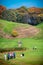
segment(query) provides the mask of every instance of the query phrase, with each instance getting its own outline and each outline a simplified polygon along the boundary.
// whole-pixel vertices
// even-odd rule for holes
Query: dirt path
[[[39,29],[34,27],[35,26],[30,26],[27,28],[22,27],[16,28],[16,29],[18,33],[19,34],[17,38],[31,37],[34,36],[38,34],[40,30]]]
[[[25,28],[26,27],[21,27],[21,26],[17,28],[13,29],[16,30],[18,32],[18,36],[16,38],[23,38],[30,37],[34,36],[38,34],[40,30],[39,29],[35,27],[30,25],[29,27]],[[14,37],[10,34],[8,34],[2,31],[0,31],[0,36],[1,36],[5,38],[9,38],[10,39],[14,38],[16,37]]]

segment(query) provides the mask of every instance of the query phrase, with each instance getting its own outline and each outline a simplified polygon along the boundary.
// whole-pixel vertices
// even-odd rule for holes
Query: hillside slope
[[[25,40],[23,42],[25,47],[25,43],[26,41],[28,45],[28,41],[30,44],[33,43],[33,41],[39,43],[43,43],[41,42],[43,39],[43,23],[40,24],[36,26],[29,26],[31,25],[17,23],[9,22],[5,20],[0,20],[0,25],[2,22],[2,25],[0,26],[0,30],[4,30],[2,31],[6,33],[7,36],[8,34],[8,37],[3,37],[3,33],[2,36],[1,38],[0,36],[0,45],[1,43],[0,48],[1,48],[3,44],[3,48],[4,48],[8,47],[8,46],[9,45],[11,45],[9,47],[14,47],[17,45],[17,41],[21,39],[21,40]],[[21,34],[19,36],[15,38],[14,36],[12,39],[12,36],[9,37],[9,34],[10,36],[13,29],[14,31],[15,29]],[[39,34],[37,34],[37,30],[40,29],[41,30]],[[8,45],[6,46],[5,42],[6,43],[8,44]],[[24,33],[28,33],[28,34],[26,34]],[[26,37],[23,36],[26,35]],[[39,40],[38,42],[36,41]],[[27,35],[29,34],[29,36]],[[35,37],[34,35],[35,33]],[[33,35],[33,37],[31,36]],[[29,37],[30,35],[31,37]],[[32,37],[32,39],[30,38]],[[32,40],[32,42],[30,41]],[[39,32],[39,31],[38,30],[38,32]],[[1,33],[0,32],[0,34],[1,34]],[[22,34],[24,35],[21,35]],[[19,37],[19,38],[18,39],[18,37]],[[23,37],[24,37],[24,38],[23,39]],[[38,40],[35,40],[36,39]],[[40,40],[41,40],[41,41],[40,42]]]
[[[21,50],[23,51],[18,50],[20,51],[16,50],[15,53],[16,51],[16,58],[12,60],[12,59],[8,62],[11,63],[13,65],[13,64],[17,65],[22,65],[20,64],[29,65],[43,65],[43,23],[42,23],[36,26],[31,26],[31,29],[40,29],[41,30],[39,34],[34,37],[22,38],[16,38],[10,39],[2,37],[0,37],[0,51],[3,50],[1,51],[6,50],[4,51],[8,50],[8,52],[10,48],[10,51],[15,50],[13,49],[18,48],[18,41],[21,40],[22,42],[22,47],[28,49],[25,51]],[[30,26],[31,25],[17,23],[9,22],[4,20],[0,20],[0,24],[1,23],[4,25],[2,26],[1,24],[0,29],[0,30],[4,30],[2,31],[7,33],[5,34],[11,34],[12,29],[14,28],[18,30],[18,31],[22,29],[19,27],[26,28],[22,30],[25,31],[23,30],[27,31]],[[20,56],[22,52],[26,55],[22,58],[20,57],[22,56]],[[0,56],[1,59],[4,59],[3,55],[5,55],[1,53]],[[0,60],[0,64],[4,65],[3,64],[2,61],[3,63],[3,61]],[[37,47],[37,49],[35,50],[33,50],[33,47]],[[4,64],[6,64],[5,61]],[[23,64],[23,62],[24,62],[24,63]],[[15,63],[16,63],[17,64],[15,64]]]
[[[16,30],[18,32],[18,36],[16,38],[20,38],[31,37],[36,36],[39,32],[40,30],[37,28],[31,25],[25,24],[16,23],[3,20],[0,20],[0,24],[3,26],[0,26],[1,31],[0,29],[0,35],[2,35],[2,37],[7,38],[14,38],[16,37],[13,37],[11,33],[12,33],[13,30]]]

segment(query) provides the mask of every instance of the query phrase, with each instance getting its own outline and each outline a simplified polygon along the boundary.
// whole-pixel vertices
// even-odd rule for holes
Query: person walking
[[[7,56],[7,60],[11,59],[10,58],[10,53],[8,53]]]
[[[16,57],[16,55],[14,51],[13,55],[15,59]]]
[[[4,57],[4,59],[7,60],[7,54],[5,52]]]

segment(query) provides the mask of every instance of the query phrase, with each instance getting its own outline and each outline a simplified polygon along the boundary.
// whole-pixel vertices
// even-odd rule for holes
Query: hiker
[[[20,56],[22,57],[22,53]]]
[[[16,57],[16,55],[14,51],[13,56],[15,59]]]
[[[21,47],[22,45],[22,43],[19,39],[18,43],[18,47]]]
[[[14,54],[12,53],[11,57],[14,58]]]
[[[10,58],[10,53],[8,53],[7,56],[7,60],[11,59]]]
[[[34,48],[33,46],[33,50],[36,50],[37,49],[36,45]]]
[[[24,53],[22,53],[22,56],[24,56]]]
[[[6,61],[7,59],[7,54],[5,52],[4,57]]]
[[[24,53],[23,54],[22,52],[21,57],[24,57]]]
[[[35,47],[35,51],[37,49],[36,45]]]
[[[10,53],[10,59],[12,59],[12,53]]]

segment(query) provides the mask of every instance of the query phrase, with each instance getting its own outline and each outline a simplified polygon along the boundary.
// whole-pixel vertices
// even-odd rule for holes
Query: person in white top
[[[4,54],[4,59],[7,60],[7,54]]]

